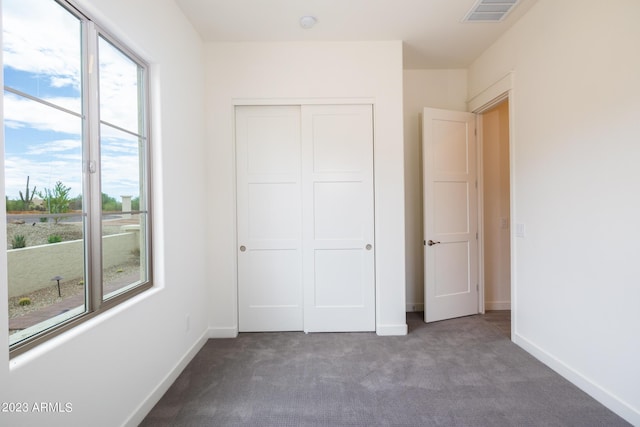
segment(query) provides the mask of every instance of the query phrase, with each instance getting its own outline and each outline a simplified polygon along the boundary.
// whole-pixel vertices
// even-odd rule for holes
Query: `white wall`
[[[206,45],[208,150],[207,198],[210,203],[209,233],[207,240],[215,244],[207,264],[211,294],[210,337],[233,336],[237,334],[237,310],[234,142],[234,102],[283,103],[325,102],[342,102],[346,99],[358,99],[374,104],[374,126],[376,222],[376,328],[378,334],[406,334],[405,303],[403,157],[402,100],[402,44],[393,42],[319,43],[214,43]]]
[[[421,132],[421,116],[424,107],[438,108],[462,111],[466,111],[467,85],[467,70],[453,69],[451,70],[404,70],[403,92],[404,112],[404,137],[405,197],[406,298],[406,311],[424,311],[424,305],[423,210]]]
[[[602,1],[598,0],[568,1],[539,0],[537,4],[503,37],[471,65],[469,78],[470,97],[475,96],[510,71],[514,71],[512,152],[514,212],[513,222],[525,225],[525,237],[514,239],[513,301],[515,313],[514,340],[636,426],[640,424],[640,285],[640,197],[640,119],[640,27],[637,22],[640,12],[640,2],[633,0]]]
[[[206,226],[204,171],[204,68],[202,42],[171,0],[78,0],[79,4],[97,15],[106,28],[130,45],[153,65],[152,99],[154,200],[155,216],[153,225],[154,269],[156,289],[145,293],[10,361],[6,345],[0,351],[0,402],[68,402],[72,404],[72,413],[0,414],[0,425],[61,425],[119,426],[127,422],[136,425],[170,384],[174,367],[204,343],[207,326],[205,288],[206,241],[203,230]],[[6,274],[1,274],[0,282],[0,342],[8,343],[7,329]],[[6,261],[5,243],[1,243],[0,262]],[[0,242],[6,242],[6,230],[1,227]],[[190,314],[190,330],[186,328],[185,314]],[[0,188],[4,188],[3,176],[0,172]],[[6,221],[2,210],[0,222]]]

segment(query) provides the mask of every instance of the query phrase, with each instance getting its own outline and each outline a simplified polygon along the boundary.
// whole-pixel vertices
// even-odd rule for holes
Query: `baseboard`
[[[424,310],[424,303],[407,303],[406,306],[406,312],[423,312]]]
[[[485,301],[485,310],[511,310],[511,302],[509,301]]]
[[[517,344],[536,358],[559,374],[606,407],[621,417],[634,426],[640,426],[640,408],[635,408],[585,376],[578,372],[521,335],[516,333],[512,341]]]
[[[207,341],[207,332],[205,331],[195,342],[178,362],[149,395],[137,408],[131,416],[127,419],[123,425],[134,427],[139,425],[158,402],[194,357],[200,351]]]
[[[407,335],[408,331],[408,327],[407,324],[401,324],[397,325],[376,325],[376,334],[379,336],[400,336]]]
[[[212,339],[235,338],[238,336],[238,328],[234,327],[220,328],[210,327],[208,330],[208,338]]]

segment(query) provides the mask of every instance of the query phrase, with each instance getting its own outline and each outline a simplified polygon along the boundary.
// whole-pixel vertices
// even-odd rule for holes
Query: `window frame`
[[[80,116],[82,123],[82,172],[83,198],[82,215],[85,219],[83,228],[84,250],[85,303],[83,312],[23,339],[9,346],[9,358],[17,356],[67,331],[148,290],[153,287],[152,190],[152,144],[150,118],[150,68],[149,64],[82,10],[71,0],[51,0],[80,20],[81,34],[81,98],[82,104]],[[105,125],[138,138],[141,151],[139,155],[140,167],[140,206],[132,214],[143,214],[145,219],[140,222],[141,236],[144,232],[145,273],[144,281],[108,298],[103,292],[102,243],[102,223],[103,219],[101,177],[101,125]],[[100,114],[99,46],[101,37],[137,65],[138,75],[138,106],[140,126],[137,134],[101,119]],[[76,113],[5,85],[5,91],[77,116]]]

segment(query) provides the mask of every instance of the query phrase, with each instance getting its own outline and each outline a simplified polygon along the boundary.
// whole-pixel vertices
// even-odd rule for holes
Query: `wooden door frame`
[[[509,111],[508,115],[509,123],[509,219],[510,243],[510,289],[511,311],[511,338],[515,336],[517,316],[515,314],[517,310],[516,298],[515,249],[515,197],[514,193],[515,171],[514,152],[515,154],[514,121],[514,73],[510,72],[468,101],[468,110],[476,114],[477,143],[478,197],[478,223],[479,237],[478,241],[479,267],[479,286],[478,313],[485,313],[484,247],[484,187],[482,155],[483,151],[483,134],[482,122],[483,114],[506,100],[509,100]]]

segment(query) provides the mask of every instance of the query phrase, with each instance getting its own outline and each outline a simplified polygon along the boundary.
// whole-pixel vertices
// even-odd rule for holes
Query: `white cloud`
[[[116,153],[125,154],[136,156],[138,155],[138,149],[137,144],[127,141],[121,141],[118,140],[114,141],[104,141],[102,145],[102,150],[103,154],[107,153],[111,153],[116,154]]]
[[[102,119],[134,133],[138,133],[138,69],[135,63],[112,45],[101,38],[99,47],[100,75],[100,92]]]
[[[81,135],[82,129],[82,123],[80,118],[26,98],[19,97],[10,93],[5,93],[4,102],[5,126],[17,129],[27,127],[43,131],[51,131],[74,135]],[[67,102],[67,98],[57,98],[59,104]]]
[[[104,140],[101,146],[101,158],[102,168],[101,175],[103,183],[107,183],[114,195],[139,195],[139,188],[140,178],[139,176],[140,164],[139,152],[136,138],[130,137],[127,139],[110,139]]]
[[[50,155],[56,153],[72,150],[81,150],[81,142],[78,138],[78,140],[66,139],[68,140],[57,140],[35,145],[28,145],[25,155]]]
[[[80,88],[80,24],[78,19],[54,2],[49,0],[3,0],[3,56],[4,65],[18,70],[32,72],[54,78],[61,78],[58,83],[65,81],[76,88]]]
[[[82,192],[82,175],[80,165],[76,163],[75,167],[67,161],[53,160],[46,162],[42,162],[36,159],[12,156],[8,156],[5,160],[5,175],[6,195],[11,199],[19,199],[19,191],[25,192],[26,181],[28,175],[30,186],[30,192],[35,186],[38,192],[42,191],[46,188],[53,188],[57,180],[72,188],[71,193],[74,197]]]
[[[19,199],[19,191],[25,192],[26,178],[30,177],[30,189],[36,186],[38,191],[53,187],[58,180],[72,188],[71,193],[72,197],[82,193],[82,160],[81,155],[63,154],[51,156],[48,161],[43,162],[38,159],[13,156],[8,156],[5,160],[5,177],[6,195],[11,199]],[[139,167],[138,158],[134,156],[118,156],[104,155],[102,159],[101,177],[103,192],[117,198],[122,195],[139,196],[139,177],[138,173]]]
[[[37,84],[31,85],[30,94],[80,114],[81,100],[80,96],[54,97],[43,95],[53,93],[51,89],[73,88],[79,94],[81,81],[81,67],[80,24],[78,19],[52,0],[2,0],[3,22],[3,58],[5,67],[29,73]],[[5,126],[10,129],[33,129],[43,132],[43,143],[25,142],[17,153],[15,143],[5,155],[5,183],[7,196],[13,199],[19,198],[18,191],[25,191],[26,177],[30,176],[30,187],[37,186],[39,191],[54,186],[57,180],[70,187],[74,196],[82,192],[82,155],[81,148],[82,120],[78,117],[13,94],[5,92],[4,99]],[[133,132],[138,132],[138,77],[136,64],[111,45],[102,40],[100,44],[101,112],[102,119]],[[138,195],[139,175],[138,140],[107,126],[101,126],[101,180],[104,192],[114,197],[124,194]]]
[[[51,79],[51,86],[58,88],[68,86],[73,86],[75,82],[71,78],[65,77],[60,77],[52,76]]]
[[[55,88],[72,87],[79,93],[81,82],[81,54],[80,21],[52,0],[3,0],[3,60],[6,67],[30,73],[35,80],[43,80],[39,86]],[[137,64],[104,39],[100,37],[99,48],[99,59],[101,119],[135,133],[139,132],[138,89],[138,71]],[[73,111],[80,113],[81,105],[81,97],[53,98],[30,92],[30,94]]]
[[[104,191],[113,196],[128,195],[139,196],[139,167],[138,158],[131,156],[124,157],[118,156],[103,156],[101,176],[103,181],[108,183],[109,191]]]

